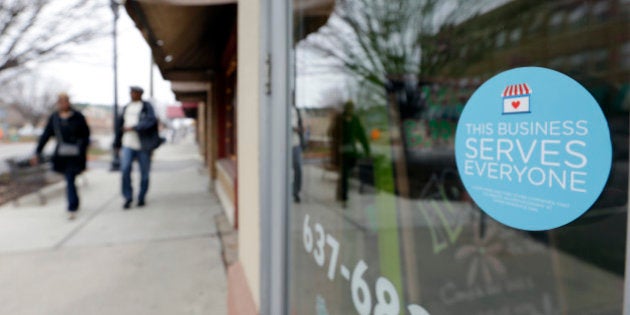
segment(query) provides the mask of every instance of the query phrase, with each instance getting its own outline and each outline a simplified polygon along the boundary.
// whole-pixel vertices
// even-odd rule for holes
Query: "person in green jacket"
[[[335,147],[333,151],[338,155],[335,159],[338,165],[340,173],[337,190],[337,199],[342,202],[343,206],[347,207],[349,184],[349,178],[361,155],[356,145],[361,144],[363,156],[370,156],[370,148],[366,133],[362,124],[355,112],[355,104],[350,100],[344,104],[343,112],[336,117],[331,130],[333,141]]]

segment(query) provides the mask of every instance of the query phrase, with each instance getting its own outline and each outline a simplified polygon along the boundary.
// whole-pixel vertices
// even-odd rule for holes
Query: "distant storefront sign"
[[[578,83],[564,74],[549,69],[536,67],[526,67],[514,69],[500,73],[483,84],[472,96],[466,105],[457,126],[455,145],[457,167],[464,185],[472,198],[482,210],[498,221],[515,228],[526,230],[548,230],[567,224],[580,216],[592,206],[603,190],[611,169],[612,149],[609,129],[603,113],[598,104],[588,91]]]

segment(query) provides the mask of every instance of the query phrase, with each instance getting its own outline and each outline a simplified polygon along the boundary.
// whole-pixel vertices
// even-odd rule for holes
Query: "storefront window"
[[[629,17],[628,1],[563,1],[561,6],[556,1],[374,0],[338,0],[331,15],[323,18],[303,5],[295,14],[295,100],[291,107],[293,158],[290,166],[293,198],[289,211],[288,309],[290,314],[474,314],[623,314],[627,243],[629,111],[630,107],[629,70],[627,66]],[[608,124],[612,145],[612,170],[601,195],[585,214],[567,225],[545,231],[523,231],[497,222],[477,206],[462,183],[455,161],[455,132],[466,103],[481,84],[502,71],[524,66],[548,67],[565,74],[583,85],[599,104]],[[526,22],[518,16],[534,17]],[[562,27],[568,18],[571,27]]]

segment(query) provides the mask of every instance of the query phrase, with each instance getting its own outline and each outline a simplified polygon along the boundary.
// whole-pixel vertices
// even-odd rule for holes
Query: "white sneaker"
[[[69,212],[68,217],[69,220],[71,221],[76,219],[76,212]]]

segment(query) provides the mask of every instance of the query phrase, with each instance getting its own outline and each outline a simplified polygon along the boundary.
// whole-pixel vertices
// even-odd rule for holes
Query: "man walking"
[[[114,144],[114,148],[121,151],[122,193],[125,200],[123,206],[125,210],[130,209],[133,199],[133,189],[131,179],[132,164],[134,160],[138,161],[141,177],[137,203],[138,208],[144,206],[146,201],[146,196],[149,186],[149,176],[150,172],[152,151],[160,145],[161,141],[158,132],[158,121],[153,106],[148,102],[142,100],[143,88],[136,86],[130,87],[131,102],[124,107],[117,124],[117,130]]]

